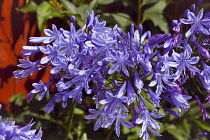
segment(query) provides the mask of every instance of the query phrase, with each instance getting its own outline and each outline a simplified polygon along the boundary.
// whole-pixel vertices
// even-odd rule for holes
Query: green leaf
[[[115,0],[98,0],[98,4],[105,5],[113,3]]]
[[[168,33],[168,31],[169,31],[167,22],[163,15],[163,11],[167,5],[167,2],[165,1],[160,1],[156,3],[156,4],[149,8],[144,11],[143,16],[142,23],[147,20],[151,20],[154,24],[154,25],[159,27],[160,29],[166,33]]]
[[[124,13],[105,13],[102,15],[106,18],[104,19],[108,22],[107,23],[111,22],[110,23],[118,24],[120,28],[121,27],[124,27],[129,26],[133,23],[129,15]]]
[[[48,13],[52,7],[51,6],[51,5],[46,2],[44,2],[40,4],[37,9],[37,13],[38,27],[40,31],[43,30],[43,29],[46,24],[46,22],[48,18],[47,17]]]
[[[84,113],[84,111],[78,108],[75,108],[74,110],[74,114],[81,115],[85,114]]]
[[[60,1],[66,9],[68,11],[73,14],[77,14],[77,10],[74,4],[67,0],[60,0]]]
[[[72,3],[76,6],[78,6],[84,4],[86,0],[72,0]]]
[[[94,0],[90,2],[92,3],[89,4],[89,6],[88,10],[90,11],[96,9],[96,8],[98,4],[98,0]]]
[[[180,130],[177,126],[173,125],[170,125],[166,126],[166,131],[172,135],[178,140],[189,140],[189,136],[186,132],[181,129]]]
[[[199,120],[192,120],[203,129],[209,132],[210,132],[210,127],[207,122]]]
[[[192,123],[186,119],[184,119],[183,122],[183,126],[185,131],[189,134],[190,134],[191,126],[192,128]]]
[[[29,2],[21,8],[19,10],[24,13],[35,12],[36,12],[38,6],[35,2],[31,1]]]
[[[74,15],[77,20],[78,25],[81,27],[83,27],[84,24],[86,20],[87,16],[87,11],[89,7],[89,5],[87,4],[82,4],[84,5],[79,5],[81,6],[77,7],[77,13],[78,14]]]
[[[9,100],[9,103],[13,103],[18,106],[22,106],[24,98],[24,95],[21,93],[13,95]]]
[[[87,133],[83,133],[81,139],[82,140],[88,140],[87,135]]]
[[[157,2],[157,0],[143,0],[141,4],[141,6],[152,4]]]
[[[49,3],[45,2],[44,2],[40,4],[37,9],[37,13],[38,27],[41,32],[46,25],[46,23],[48,19],[52,19],[54,17],[62,17],[63,15],[60,11],[51,6]]]

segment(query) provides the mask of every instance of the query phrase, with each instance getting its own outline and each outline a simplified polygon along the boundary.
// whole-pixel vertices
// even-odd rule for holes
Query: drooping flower
[[[200,72],[199,75],[200,80],[203,85],[203,86],[209,94],[210,90],[210,66],[209,66],[204,62],[202,60],[203,69],[204,70]]]
[[[42,100],[45,95],[48,95],[49,97],[49,87],[51,86],[52,82],[52,81],[46,84],[44,84],[40,79],[40,82],[39,83],[35,83],[31,84],[33,85],[35,89],[34,89],[30,92],[28,94],[26,98],[26,99],[31,100],[33,96],[37,93],[40,93],[40,95],[38,99],[38,100]]]
[[[97,111],[93,109],[89,109],[90,115],[88,115],[84,118],[86,119],[90,119],[88,120],[93,119],[94,119],[99,116],[99,117],[95,123],[94,127],[94,131],[96,131],[100,128],[101,128],[102,123],[106,120],[107,117],[105,111],[106,113],[106,107],[105,107],[102,109]]]
[[[117,110],[119,111],[115,111],[112,115],[109,116],[111,117],[102,124],[102,128],[109,128],[114,122],[115,120],[115,131],[118,137],[120,136],[120,123],[122,123],[122,125],[128,127],[126,128],[130,128],[133,127],[132,123],[128,122],[129,121],[124,120],[128,115],[128,113],[122,114],[121,109]]]
[[[195,98],[199,107],[203,117],[203,121],[206,119],[210,119],[210,116],[209,116],[207,111],[206,110],[203,106],[199,98],[197,97],[199,96],[195,96]]]
[[[160,130],[159,124],[160,125],[162,125],[158,123],[152,118],[161,118],[165,115],[163,114],[157,114],[157,110],[156,109],[151,112],[150,112],[147,110],[145,105],[143,101],[139,95],[138,97],[139,101],[138,108],[139,106],[139,111],[141,115],[141,117],[136,119],[136,123],[138,124],[142,124],[142,128],[139,134],[139,138],[143,137],[144,140],[146,140],[150,139],[148,132],[148,130],[152,133],[157,136],[161,136],[160,134],[153,130],[153,129]]]
[[[167,94],[171,96],[169,97],[167,97],[163,95],[161,95],[161,98],[164,99],[173,105],[177,107],[180,112],[181,112],[181,109],[185,109],[187,111],[190,107],[190,105],[187,100],[191,99],[192,97],[188,95],[184,95],[180,92],[182,91],[177,91],[172,88],[167,88],[165,92]]]

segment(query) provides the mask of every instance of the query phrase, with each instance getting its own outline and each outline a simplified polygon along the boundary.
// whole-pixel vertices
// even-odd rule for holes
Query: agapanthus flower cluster
[[[85,119],[96,119],[94,130],[101,128],[109,128],[113,125],[117,136],[120,136],[120,129],[121,125],[129,128],[139,125],[143,126],[138,136],[146,140],[150,138],[150,132],[158,137],[162,135],[155,131],[160,129],[160,119],[165,115],[158,113],[159,108],[163,108],[168,112],[176,117],[180,117],[180,112],[190,110],[189,100],[195,99],[200,107],[204,120],[210,118],[207,112],[200,101],[198,96],[206,96],[209,105],[210,93],[210,57],[209,53],[210,17],[204,14],[204,10],[195,10],[198,6],[193,4],[191,10],[186,10],[184,18],[173,21],[173,26],[174,33],[152,35],[151,31],[144,31],[143,26],[140,24],[136,30],[132,24],[129,32],[125,33],[116,25],[112,28],[106,26],[106,21],[101,22],[98,15],[94,16],[94,11],[89,12],[85,25],[80,29],[76,30],[76,20],[72,16],[69,30],[59,29],[54,25],[52,25],[52,30],[44,29],[45,37],[30,37],[30,43],[42,43],[42,45],[36,46],[23,46],[22,54],[26,59],[20,59],[19,67],[24,68],[23,70],[18,70],[14,72],[14,77],[19,80],[41,70],[49,70],[50,74],[50,78],[48,83],[39,82],[33,84],[34,89],[28,94],[27,99],[32,99],[35,94],[40,94],[39,100],[41,100],[46,96],[52,96],[50,102],[46,105],[45,112],[48,113],[52,112],[56,102],[62,102],[62,106],[66,107],[69,99],[80,104],[86,95],[91,96],[95,103],[95,109],[89,109],[90,114],[85,117]],[[30,61],[31,56],[37,53],[43,53],[44,57],[34,62]],[[163,100],[175,107],[179,109],[179,113],[161,104]],[[52,95],[49,91],[55,85],[57,93]],[[147,106],[148,103],[152,104],[157,109],[153,110],[149,110]],[[127,119],[128,114],[132,114],[132,120]]]
[[[41,128],[36,134],[36,131],[38,130],[32,129],[31,131],[31,128],[34,123],[32,123],[32,121],[27,124],[26,126],[22,127],[21,127],[17,125],[15,125],[15,121],[9,121],[7,120],[3,122],[2,120],[2,116],[0,116],[0,140],[41,140],[42,134]],[[1,103],[0,105],[0,110],[1,108]]]

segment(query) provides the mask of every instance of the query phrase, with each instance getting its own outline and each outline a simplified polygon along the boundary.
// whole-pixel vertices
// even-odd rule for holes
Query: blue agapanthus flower
[[[137,124],[141,124],[142,122],[142,128],[139,135],[140,139],[142,137],[146,140],[150,139],[148,132],[148,130],[152,133],[157,136],[162,136],[154,130],[152,129],[160,130],[160,126],[161,124],[156,122],[153,118],[161,118],[165,115],[163,114],[157,114],[158,111],[156,109],[151,112],[147,110],[145,104],[141,98],[142,97],[138,96],[139,102],[138,106],[140,114],[141,114],[141,117],[137,118],[136,121]]]
[[[204,35],[209,35],[210,33],[208,29],[210,26],[209,21],[210,23],[210,19],[208,18],[201,19],[203,18],[203,11],[205,10],[201,9],[198,14],[197,16],[192,12],[188,11],[187,14],[188,19],[180,19],[180,21],[184,24],[193,24],[191,28],[186,32],[185,36],[188,38],[192,35],[198,32],[199,34],[200,32],[206,34]]]
[[[7,121],[2,121],[2,116],[0,116],[0,139],[3,140],[41,140],[42,134],[42,132],[40,128],[38,132],[37,133],[35,129],[30,130],[32,129],[31,128],[34,123],[30,122],[25,126],[21,127],[22,126],[15,125],[15,121],[11,121],[5,120]],[[0,110],[1,108],[1,103],[0,105]]]
[[[57,102],[61,102],[63,108],[65,108],[70,100],[79,104],[83,103],[84,98],[88,100],[94,99],[95,104],[91,104],[90,114],[84,118],[90,120],[95,120],[94,129],[95,131],[101,128],[114,128],[117,136],[120,136],[120,128],[124,126],[129,128],[139,126],[142,128],[139,134],[144,140],[150,139],[150,132],[157,136],[162,136],[155,130],[159,130],[161,124],[158,119],[164,117],[164,114],[157,114],[160,107],[175,117],[182,116],[172,108],[162,103],[166,101],[181,112],[181,110],[186,111],[190,109],[190,105],[189,101],[195,97],[204,119],[209,119],[206,111],[198,97],[195,96],[194,89],[197,85],[202,85],[205,93],[197,93],[195,94],[206,95],[207,104],[210,104],[210,77],[209,79],[210,71],[209,60],[210,58],[208,45],[209,39],[206,35],[210,35],[210,20],[209,16],[203,16],[204,9],[200,10],[196,17],[197,5],[192,5],[190,10],[186,10],[185,15],[186,19],[174,20],[173,23],[175,34],[153,34],[149,31],[144,32],[143,25],[138,25],[138,29],[132,24],[128,33],[124,33],[116,24],[113,28],[107,27],[105,21],[99,21],[99,15],[95,15],[93,10],[89,12],[84,26],[80,29],[76,29],[76,21],[75,17],[71,17],[71,23],[69,29],[59,29],[54,25],[52,25],[52,30],[46,29],[44,30],[46,37],[30,37],[30,43],[43,43],[42,46],[24,46],[22,53],[26,58],[18,60],[22,63],[18,65],[22,70],[14,71],[14,78],[21,79],[37,71],[44,70],[50,72],[50,80],[46,83],[41,82],[33,84],[34,89],[27,95],[27,99],[32,99],[35,94],[40,94],[39,100],[44,99],[46,95],[51,97],[45,108],[46,113],[52,112]],[[41,52],[44,56],[35,62],[31,61],[31,56]],[[192,25],[186,33],[183,30],[187,23]],[[55,88],[56,94],[49,94],[50,88]],[[154,107],[154,110],[150,110],[147,106],[149,104]],[[132,118],[128,118],[129,114],[132,114]]]

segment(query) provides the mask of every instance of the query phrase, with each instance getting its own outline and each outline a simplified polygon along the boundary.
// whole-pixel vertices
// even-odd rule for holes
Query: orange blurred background
[[[29,45],[28,38],[34,36],[40,36],[40,33],[37,27],[36,19],[36,15],[33,13],[25,14],[21,12],[16,9],[21,7],[25,4],[25,0],[0,0],[0,104],[2,104],[4,109],[9,109],[9,104],[8,102],[9,98],[15,94],[22,93],[25,95],[33,88],[32,85],[33,82],[38,82],[40,78],[44,76],[44,72],[37,72],[33,74],[33,75],[23,79],[19,82],[17,82],[17,79],[13,78],[13,71],[17,69],[18,59],[22,58],[21,52],[22,46]]]

